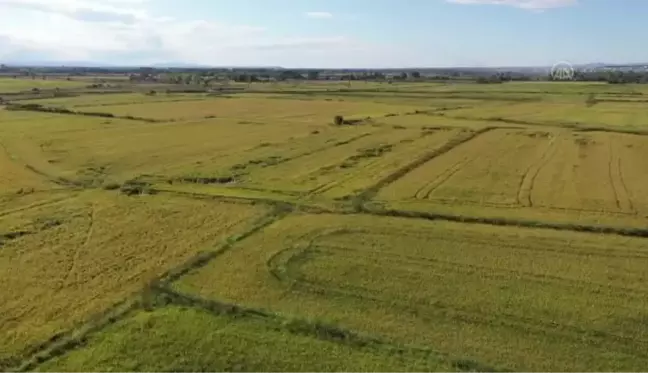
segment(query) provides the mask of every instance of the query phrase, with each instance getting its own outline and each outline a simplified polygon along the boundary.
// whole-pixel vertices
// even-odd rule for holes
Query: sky
[[[549,66],[560,61],[575,63],[633,63],[648,62],[648,0],[143,0],[0,0],[0,63],[73,62],[130,66],[175,63],[215,66],[279,66],[289,68],[337,68]]]

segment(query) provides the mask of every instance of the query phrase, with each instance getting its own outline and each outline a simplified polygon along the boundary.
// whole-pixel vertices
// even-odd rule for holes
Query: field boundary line
[[[360,204],[373,198],[380,190],[396,181],[412,171],[422,166],[426,163],[439,156],[451,151],[458,146],[496,128],[497,127],[486,127],[470,133],[464,137],[458,135],[438,148],[422,156],[383,178],[373,185],[367,188],[356,197],[356,198]]]
[[[577,132],[601,132],[625,134],[640,136],[648,136],[648,130],[641,130],[617,128],[601,126],[592,126],[584,123],[574,122],[563,123],[559,122],[536,122],[513,119],[509,119],[500,117],[474,117],[451,115],[446,115],[442,112],[430,113],[426,115],[444,117],[452,119],[475,122],[475,121],[521,125],[535,127],[545,127],[567,129]]]
[[[20,356],[27,356],[16,364],[14,370],[21,371],[28,371],[45,362],[82,346],[87,340],[88,335],[101,330],[105,327],[121,319],[132,311],[141,308],[148,309],[150,289],[167,285],[190,272],[207,264],[210,260],[215,258],[227,251],[236,243],[252,235],[292,212],[291,208],[285,204],[275,203],[275,209],[266,214],[253,223],[251,228],[239,234],[226,238],[224,243],[218,244],[214,250],[200,252],[188,260],[172,268],[155,278],[141,291],[135,292],[106,310],[89,316],[87,320],[79,323],[79,325],[50,337],[47,341],[33,347],[28,347]]]
[[[632,237],[648,238],[648,228],[626,228],[601,225],[591,225],[572,223],[563,223],[543,221],[537,221],[518,219],[510,219],[498,217],[481,217],[417,211],[389,209],[380,209],[363,206],[361,213],[378,216],[387,216],[416,219],[431,220],[439,220],[471,224],[480,224],[498,226],[507,226],[528,228],[547,229],[562,231],[568,231],[625,236]]]
[[[120,320],[138,307],[137,297],[133,297],[137,292],[127,297],[122,301],[116,303],[107,309],[89,316],[87,320],[65,331],[55,334],[46,341],[28,348],[20,355],[26,356],[12,367],[9,366],[4,369],[21,372],[31,371],[39,365],[56,357],[61,356],[74,349],[82,347],[87,341],[87,337],[91,334],[100,330]]]
[[[215,199],[237,203],[264,203],[270,205],[282,204],[297,211],[316,214],[321,213],[343,215],[358,214],[376,216],[386,216],[426,220],[438,220],[471,224],[477,224],[497,226],[505,226],[579,232],[601,234],[616,235],[630,237],[648,238],[648,228],[627,228],[602,225],[571,223],[563,223],[547,221],[539,221],[520,219],[510,219],[498,217],[484,217],[431,212],[412,211],[410,210],[377,208],[363,204],[346,205],[339,208],[329,208],[303,203],[259,198],[237,197],[178,191],[156,190],[156,191],[188,196],[194,198]]]
[[[265,228],[288,215],[293,211],[291,207],[287,205],[278,205],[272,210],[252,223],[249,229],[238,235],[228,237],[225,242],[213,250],[199,253],[183,263],[171,269],[158,277],[150,286],[168,286],[182,277],[194,271],[207,265],[211,260],[216,258],[228,251],[237,243],[261,231]]]
[[[112,119],[119,119],[153,123],[163,123],[172,122],[175,120],[165,120],[132,116],[130,115],[116,115],[112,113],[91,112],[77,111],[71,110],[66,108],[62,108],[43,106],[39,104],[8,104],[4,110],[13,111],[21,111],[36,112],[59,115],[85,116]]]
[[[153,289],[155,300],[155,307],[160,308],[168,306],[176,306],[200,309],[217,316],[226,316],[260,318],[277,324],[281,329],[285,330],[291,334],[300,335],[334,343],[338,343],[361,349],[363,348],[382,347],[397,355],[407,351],[431,358],[441,359],[448,362],[461,371],[491,371],[495,372],[508,370],[485,365],[479,362],[472,360],[454,358],[447,354],[424,347],[408,345],[397,345],[373,336],[358,333],[351,330],[333,325],[321,323],[316,320],[307,320],[297,317],[293,318],[262,309],[252,308],[230,303],[223,302],[213,299],[208,299],[170,289],[166,287],[157,287]]]
[[[345,175],[340,175],[340,177],[336,179],[320,185],[306,192],[306,197],[323,194],[330,190],[353,180],[359,176],[356,172],[350,172]],[[388,153],[367,159],[360,158],[357,164],[351,169],[355,169],[358,164],[360,168],[366,168],[374,165],[378,165],[385,160],[384,159],[389,157],[390,154],[396,154],[392,151],[400,144],[403,144],[399,141],[381,145],[389,145],[391,150]],[[338,166],[348,161],[352,161],[358,154],[353,154],[346,158]],[[422,138],[424,136],[420,136],[415,138],[409,138],[405,139],[415,141]],[[327,167],[320,167],[316,172],[326,168]]]

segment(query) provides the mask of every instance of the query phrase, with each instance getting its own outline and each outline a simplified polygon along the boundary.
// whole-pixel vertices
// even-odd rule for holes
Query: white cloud
[[[273,36],[270,30],[252,25],[236,24],[207,20],[180,20],[173,17],[153,16],[148,9],[154,7],[156,0],[0,0],[0,14],[4,15],[0,26],[0,61],[57,61],[102,62],[112,64],[148,64],[166,62],[177,62],[213,65],[252,65],[281,64],[292,65],[300,63],[296,58],[317,65],[325,58],[352,53],[362,44],[341,35],[323,35],[308,37],[297,35],[281,37]],[[312,11],[311,16],[326,18],[329,13]]]
[[[314,12],[308,12],[304,14],[309,18],[322,19],[328,19],[333,18],[333,14],[328,12],[316,11]]]
[[[579,0],[445,0],[448,2],[460,4],[479,4],[500,5],[511,6],[524,9],[535,10],[543,10],[552,8],[556,8],[572,6],[577,4]]]

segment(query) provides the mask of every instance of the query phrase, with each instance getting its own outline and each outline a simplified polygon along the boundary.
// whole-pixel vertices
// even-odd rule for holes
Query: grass
[[[202,250],[210,250],[221,244],[230,235],[241,232],[249,222],[267,211],[267,208],[243,204],[230,204],[214,201],[200,201],[178,197],[171,199],[161,196],[129,197],[113,194],[88,192],[66,201],[17,211],[0,218],[0,230],[5,236],[10,233],[25,232],[18,237],[4,241],[0,251],[0,282],[4,290],[0,294],[0,322],[3,332],[0,359],[18,356],[24,351],[53,335],[64,331],[141,289],[146,282]]]
[[[287,218],[268,227],[259,235],[250,237],[236,250],[230,251],[178,282],[176,289],[202,296],[285,314],[297,314],[373,335],[381,335],[392,342],[434,346],[455,358],[465,357],[512,370],[635,370],[646,364],[644,319],[646,306],[643,281],[647,254],[642,240],[589,234],[461,224],[346,215],[302,215]]]

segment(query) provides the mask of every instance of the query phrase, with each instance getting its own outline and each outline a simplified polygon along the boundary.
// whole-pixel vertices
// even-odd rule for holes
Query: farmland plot
[[[395,130],[389,129],[379,131],[359,140],[300,157],[296,157],[290,161],[260,169],[250,174],[247,184],[274,189],[303,192],[311,194],[323,194],[330,197],[342,197],[357,193],[421,155],[441,146],[451,139],[464,133],[456,130],[423,131],[417,130]]]
[[[444,202],[459,204],[468,204],[512,206],[520,203],[521,187],[521,180],[525,178],[531,164],[535,159],[540,159],[551,143],[554,136],[551,132],[527,132],[516,130],[497,129],[485,133],[466,143],[460,145],[451,151],[436,158],[410,173],[386,189],[381,195],[409,198],[415,198],[419,200],[437,200]]]
[[[149,312],[140,312],[92,337],[86,347],[71,352],[65,356],[53,360],[39,367],[38,371],[86,371],[90,370],[151,371],[355,371],[454,371],[453,367],[437,359],[428,359],[402,352],[396,353],[377,348],[360,347],[320,340],[282,330],[280,323],[258,318],[247,318],[209,314],[204,310],[170,307]]]
[[[27,79],[23,78],[17,79],[2,77],[0,77],[0,93],[8,93],[24,91],[28,91],[34,88],[43,89],[66,88],[79,88],[87,85],[87,82],[79,81],[70,81],[59,79],[51,79],[47,80],[37,79]]]
[[[238,304],[296,316],[321,320],[400,343],[431,346],[453,357],[469,357],[489,366],[519,370],[635,370],[647,365],[648,332],[643,321],[648,317],[647,286],[648,252],[642,240],[590,234],[464,224],[369,216],[302,215],[289,217],[266,228],[262,233],[247,240],[236,250],[228,251],[201,270],[186,277],[175,285],[179,290]]]
[[[330,123],[334,115],[356,116],[361,117],[380,115],[399,110],[410,111],[417,107],[402,105],[389,105],[366,102],[337,102],[322,100],[270,100],[266,98],[235,98],[222,97],[198,101],[181,101],[170,104],[162,102],[100,107],[85,107],[83,111],[96,112],[108,112],[118,115],[124,115],[165,120],[194,120],[212,116],[222,118],[265,123],[271,123],[279,121],[287,121],[305,123]]]
[[[86,320],[89,316],[102,311],[142,289],[146,282],[188,259],[200,251],[212,249],[221,244],[229,234],[239,233],[268,210],[250,205],[191,200],[182,198],[168,199],[160,196],[130,197],[93,193],[80,196],[61,202],[33,206],[0,216],[0,285],[3,290],[0,294],[0,366],[13,365],[6,362],[11,358],[18,358],[27,349]]]
[[[648,116],[641,102],[600,102],[592,106],[585,105],[585,97],[576,102],[573,98],[569,100],[512,104],[505,105],[501,104],[454,110],[447,113],[448,117],[455,117],[475,119],[501,119],[532,123],[558,126],[587,128],[596,127],[602,127],[618,129],[639,130],[645,130],[645,126],[648,122]]]
[[[380,192],[377,198],[384,201],[393,201],[401,208],[421,210],[446,211],[468,215],[487,215],[500,217],[591,222],[603,224],[639,226],[645,225],[648,212],[645,200],[640,192],[646,172],[639,169],[638,163],[643,157],[646,139],[641,136],[596,132],[584,133],[506,130],[492,130],[434,159],[390,185]]]
[[[40,104],[46,106],[71,108],[83,111],[85,107],[93,107],[98,111],[105,111],[99,108],[104,107],[156,102],[164,102],[169,103],[177,101],[187,101],[211,99],[204,94],[179,94],[181,93],[152,95],[137,93],[119,93],[117,94],[89,94],[72,97],[53,98],[43,99],[29,100],[28,103]]]
[[[91,118],[78,116],[29,113],[29,117],[7,121],[0,130],[6,130],[2,140],[1,159],[12,167],[12,171],[3,177],[7,179],[27,166],[53,178],[61,177],[78,182],[100,184],[110,182],[120,182],[144,174],[155,174],[169,179],[196,176],[213,176],[232,175],[246,172],[249,166],[259,166],[276,162],[319,150],[358,140],[378,130],[370,126],[346,126],[341,128],[325,124],[305,125],[282,123],[271,125],[243,123],[222,119],[206,119],[190,123],[173,123],[155,124],[116,119]],[[29,179],[24,177],[21,182],[27,184]]]

